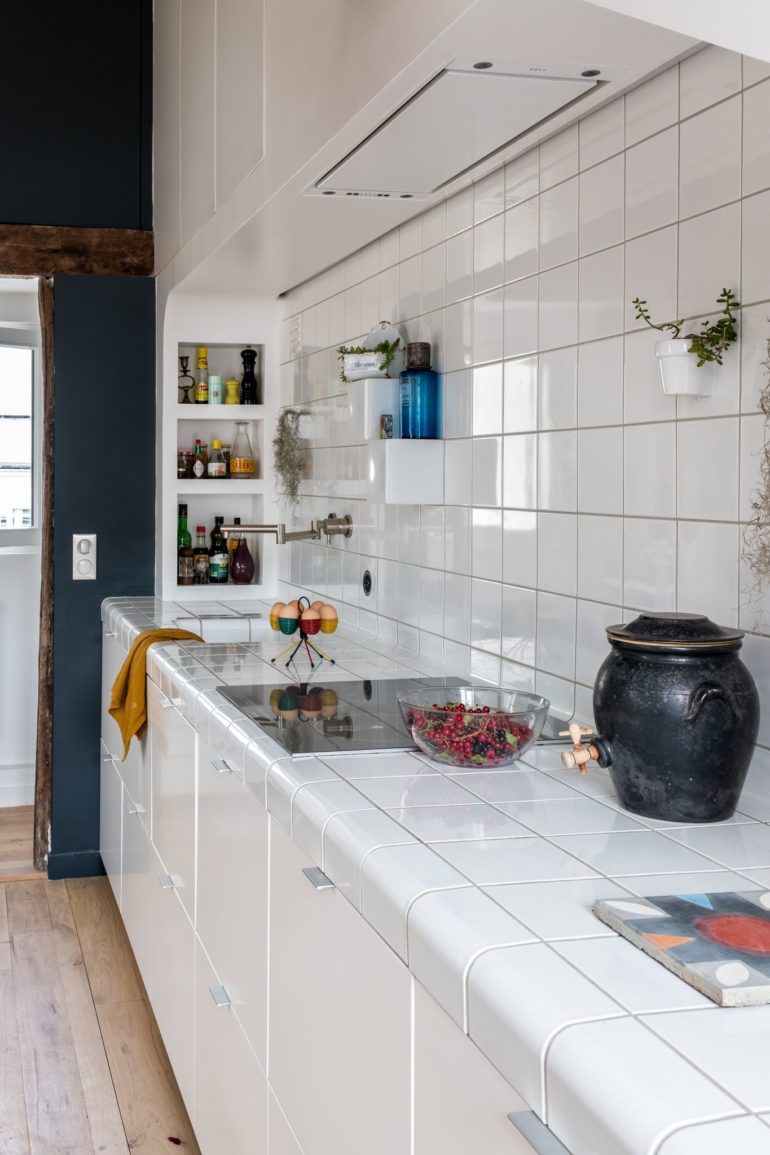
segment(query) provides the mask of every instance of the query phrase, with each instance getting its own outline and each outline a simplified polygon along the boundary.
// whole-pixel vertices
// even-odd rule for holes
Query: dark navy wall
[[[109,596],[153,593],[154,583],[155,482],[154,455],[154,281],[146,278],[102,277],[61,277],[55,279],[55,344],[56,374],[54,524],[54,689],[52,847],[48,875],[57,878],[99,872],[99,818],[101,650],[100,602]],[[71,581],[72,533],[97,533],[97,581]]]
[[[154,401],[154,280],[147,278],[55,278],[55,483],[53,780],[51,878],[99,872],[100,602],[105,595],[153,592],[155,432]],[[0,184],[0,223],[151,229],[152,0],[6,0],[0,7],[4,99],[2,125],[3,180]],[[73,583],[71,576],[71,533],[98,533],[98,581]]]

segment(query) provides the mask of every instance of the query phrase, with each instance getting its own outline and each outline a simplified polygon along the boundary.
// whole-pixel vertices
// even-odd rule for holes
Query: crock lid
[[[680,650],[694,650],[724,648],[738,648],[744,635],[742,631],[719,626],[703,614],[673,613],[643,613],[628,624],[607,626],[606,631],[610,641],[631,646]]]

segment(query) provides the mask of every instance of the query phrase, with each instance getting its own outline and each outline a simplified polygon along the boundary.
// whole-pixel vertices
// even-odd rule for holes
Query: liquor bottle
[[[194,400],[196,404],[208,404],[209,396],[209,385],[207,347],[199,347],[197,351],[197,369],[194,390]]]
[[[221,529],[224,520],[223,516],[216,516],[214,529],[210,532],[211,545],[209,551],[209,584],[226,584],[228,580],[229,566],[227,547],[227,543]]]
[[[207,478],[222,479],[226,478],[227,472],[227,465],[225,457],[222,450],[221,442],[217,439],[213,439],[211,445],[212,445],[207,467]]]
[[[233,573],[232,568],[234,556],[237,549],[240,537],[240,533],[233,533],[228,539],[227,544],[231,578]],[[238,516],[233,519],[233,524],[238,527],[241,523],[241,520]]]
[[[261,393],[255,371],[257,352],[250,346],[240,352],[244,368],[241,383],[241,393],[240,402],[244,405],[261,404]]]
[[[232,579],[235,584],[250,584],[254,578],[255,570],[255,563],[248,547],[245,535],[241,532],[232,564]]]
[[[439,399],[438,374],[430,368],[430,344],[426,342],[407,343],[406,354],[406,366],[400,376],[401,437],[409,439],[437,439],[439,435]]]
[[[178,585],[193,585],[193,554],[191,538],[187,525],[187,504],[180,504],[178,508],[178,532],[177,536],[178,552]]]
[[[197,538],[193,553],[193,584],[208,585],[210,564],[209,551],[206,541],[206,535],[205,526],[197,525],[196,530]]]

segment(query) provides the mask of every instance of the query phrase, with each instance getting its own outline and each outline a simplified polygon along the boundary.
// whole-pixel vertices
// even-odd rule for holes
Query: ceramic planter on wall
[[[682,338],[657,341],[655,351],[664,393],[670,395],[707,396],[711,394],[711,375],[705,371],[705,366],[698,367],[696,355],[689,352],[690,340]]]

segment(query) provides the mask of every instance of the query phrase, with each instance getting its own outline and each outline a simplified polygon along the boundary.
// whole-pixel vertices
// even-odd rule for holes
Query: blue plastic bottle
[[[439,439],[439,389],[438,374],[430,368],[430,342],[412,342],[406,346],[406,366],[400,376],[401,437],[413,439]]]

